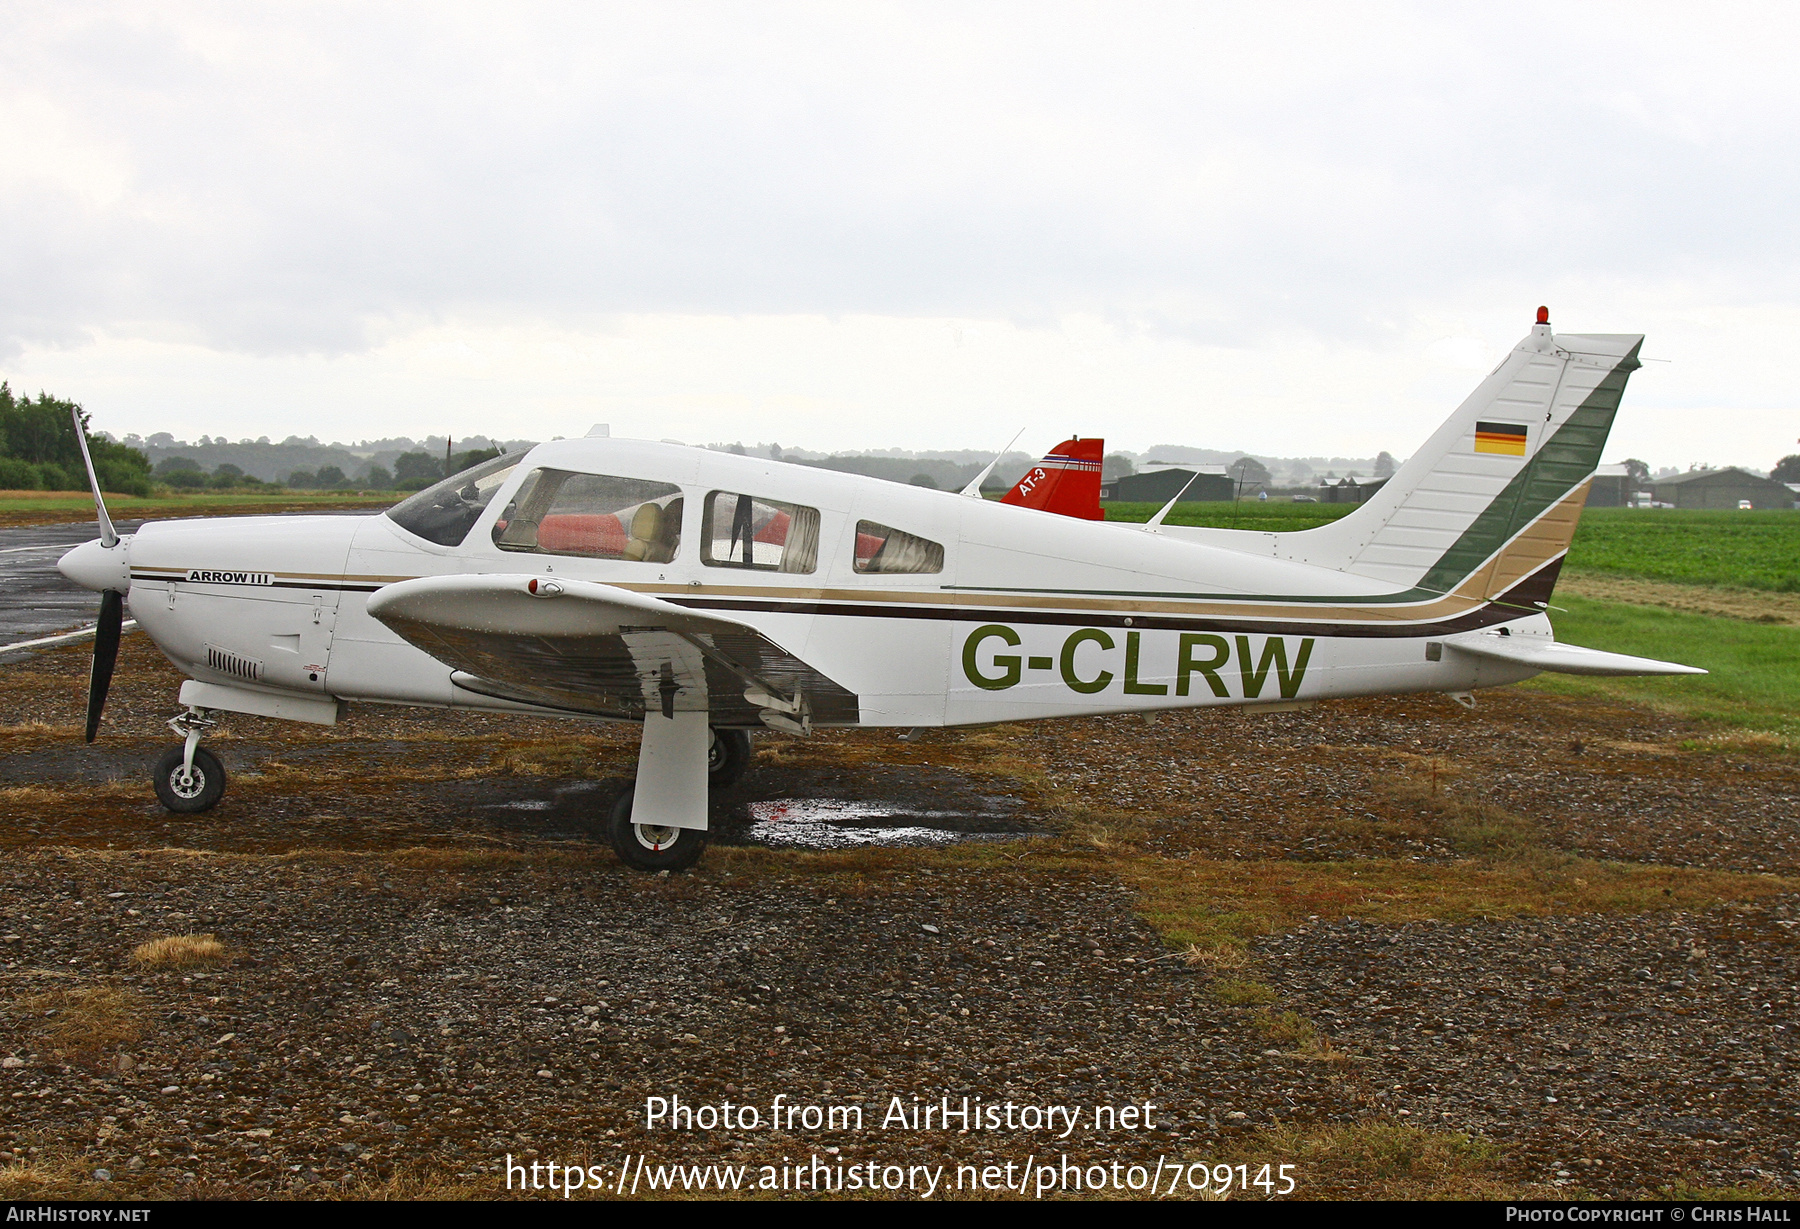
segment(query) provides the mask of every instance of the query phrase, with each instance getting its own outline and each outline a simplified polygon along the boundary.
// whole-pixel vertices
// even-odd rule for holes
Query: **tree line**
[[[415,491],[441,480],[446,474],[446,458],[421,449],[398,456],[392,472],[379,464],[352,480],[336,465],[292,472],[283,482],[265,482],[226,462],[209,471],[188,457],[167,457],[153,468],[145,452],[91,431],[88,414],[79,404],[41,392],[34,398],[14,393],[8,382],[0,381],[0,490],[86,491],[89,487],[72,417],[79,412],[102,489],[115,494],[149,496],[158,485],[177,490],[234,490],[259,489]],[[449,457],[449,473],[458,473],[501,454],[499,448],[465,450]]]
[[[7,382],[0,382],[0,490],[84,491],[89,486],[72,418],[78,411],[85,430],[89,416],[77,404],[41,393],[34,399],[14,394]],[[89,434],[89,448],[103,490],[126,495],[149,495],[152,489],[150,463],[144,453],[111,440]]]
[[[420,449],[398,456],[393,471],[376,464],[355,478],[346,475],[341,467],[329,463],[314,470],[295,469],[283,481],[267,482],[246,473],[236,464],[222,463],[210,472],[193,459],[182,456],[166,457],[154,467],[155,480],[177,490],[227,489],[356,490],[408,492],[422,489],[445,477],[445,459]],[[450,473],[458,473],[500,455],[500,448],[467,450],[450,456]]]

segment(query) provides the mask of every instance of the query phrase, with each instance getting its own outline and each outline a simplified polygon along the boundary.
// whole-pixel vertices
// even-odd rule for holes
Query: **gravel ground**
[[[1473,713],[1427,698],[1347,703],[1258,719],[1223,713],[935,733],[913,743],[870,732],[765,741],[746,791],[718,803],[725,819],[752,800],[866,792],[926,807],[953,796],[994,824],[1061,833],[1111,823],[1124,835],[821,854],[715,847],[695,874],[657,879],[622,870],[591,838],[591,817],[630,771],[629,731],[373,709],[330,731],[237,720],[215,745],[234,773],[233,791],[213,814],[178,822],[158,811],[137,775],[163,745],[176,679],[140,639],[129,640],[101,744],[75,743],[85,657],[75,649],[0,667],[0,978],[0,1178],[7,1194],[356,1195],[419,1180],[438,1193],[503,1191],[505,1156],[612,1166],[624,1157],[779,1163],[836,1147],[835,1160],[1002,1164],[1053,1153],[1093,1159],[1301,1159],[1299,1195],[1372,1196],[1414,1189],[1316,1141],[1360,1123],[1479,1145],[1436,1192],[1652,1194],[1673,1182],[1795,1189],[1795,896],[1704,908],[1385,925],[1323,917],[1268,936],[1226,964],[1185,960],[1146,923],[1119,867],[1191,861],[1463,865],[1469,855],[1443,821],[1445,799],[1513,814],[1541,852],[1753,873],[1796,871],[1797,769],[1790,758],[1682,750],[1697,731],[1656,713],[1516,691],[1486,695]],[[1154,1103],[1153,1129],[974,1133],[879,1129],[889,1097],[1083,1106]],[[863,1107],[865,1130],[644,1131],[646,1097],[768,1105],[775,1098]],[[227,949],[217,964],[154,971],[129,958],[145,939],[214,933]],[[1239,981],[1268,988],[1260,1002],[1226,992]]]
[[[1800,1109],[1794,1097],[1800,1047],[1795,1028],[1800,959],[1795,903],[1791,897],[1769,908],[1735,907],[1698,915],[1553,918],[1457,925],[1370,927],[1351,922],[1313,925],[1264,946],[1274,979],[1297,1009],[1331,1026],[1338,1043],[1370,1057],[1364,1072],[1388,1111],[1521,1145],[1522,1151],[1542,1158],[1540,1178],[1575,1177],[1596,1193],[1626,1196],[1652,1185],[1659,1162],[1666,1178],[1701,1170],[1720,1183],[1794,1182]]]

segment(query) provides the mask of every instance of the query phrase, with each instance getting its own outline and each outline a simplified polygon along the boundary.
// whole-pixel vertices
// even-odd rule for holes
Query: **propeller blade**
[[[121,638],[123,598],[117,591],[109,589],[102,591],[90,680],[86,727],[86,741],[92,743],[95,739],[116,663]]]
[[[78,406],[72,410],[75,430],[96,505],[97,516],[103,545],[109,549],[116,545],[119,539],[104,503],[96,470],[91,457]],[[91,731],[88,740],[92,741]]]

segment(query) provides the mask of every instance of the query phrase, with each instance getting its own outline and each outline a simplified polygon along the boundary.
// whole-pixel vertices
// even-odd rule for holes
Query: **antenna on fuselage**
[[[1001,459],[1023,433],[1024,427],[1020,429],[1004,448],[988,463],[986,467],[959,492],[960,495],[978,499],[982,498],[980,491],[981,485],[991,474]]]
[[[1188,481],[1144,526],[1144,532],[1159,533],[1158,527],[1163,523],[1164,519],[1180,499],[1199,477],[1199,472],[1194,472]]]

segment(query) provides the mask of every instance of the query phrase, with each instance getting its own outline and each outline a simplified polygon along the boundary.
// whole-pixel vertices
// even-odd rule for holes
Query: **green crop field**
[[[1787,592],[1800,591],[1800,511],[1758,511],[1642,509],[1589,509],[1583,515],[1568,558],[1570,570],[1687,584],[1739,587]]]
[[[1193,502],[1176,505],[1166,520],[1167,524],[1274,532],[1288,532],[1312,528],[1336,520],[1360,505],[1346,504],[1297,503],[1272,498],[1267,502],[1258,500]],[[1148,521],[1162,505],[1154,502],[1131,502],[1115,501],[1102,504],[1106,520],[1142,523]]]
[[[1800,511],[1698,511],[1658,509],[1588,509],[1583,515],[1566,564],[1571,571],[1694,585],[1722,586],[1788,592],[1800,591]],[[1358,506],[1270,501],[1180,503],[1167,518],[1169,524],[1281,532],[1310,529],[1352,513]],[[1104,504],[1106,519],[1142,523],[1161,505],[1141,502]]]

